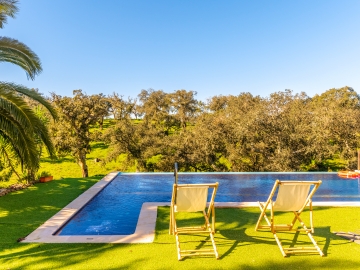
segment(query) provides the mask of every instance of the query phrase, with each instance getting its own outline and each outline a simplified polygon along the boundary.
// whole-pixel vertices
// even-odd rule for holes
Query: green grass
[[[127,158],[124,154],[117,158],[117,160],[105,163],[103,162],[107,156],[108,150],[107,146],[100,142],[92,143],[92,150],[87,156],[87,162],[89,174],[90,177],[99,176],[103,176],[113,171],[129,171],[129,167],[125,168],[123,161]],[[49,172],[55,179],[70,178],[79,178],[82,176],[80,167],[71,156],[67,156],[63,157],[59,157],[58,159],[51,159],[47,157],[42,157],[41,160],[40,168],[38,172],[39,174],[44,171]],[[14,174],[9,181],[3,182],[0,181],[0,188],[5,188],[13,184],[17,183],[17,179]],[[99,158],[102,162],[95,162],[95,158]],[[130,167],[130,171],[135,171],[135,168]],[[20,169],[17,170],[20,172]]]
[[[125,157],[123,156],[119,157],[117,161],[115,161],[104,163],[106,157],[109,149],[104,143],[101,142],[91,143],[91,152],[87,156],[86,161],[90,177],[98,175],[105,175],[112,171],[117,171],[122,170],[122,161]],[[67,156],[52,160],[49,158],[41,158],[41,166],[39,170],[39,174],[42,171],[47,171],[51,173],[55,177],[53,178],[58,179],[72,177],[81,177],[81,171],[80,167],[71,156]],[[100,162],[95,162],[96,158],[100,159]]]
[[[359,220],[360,208],[316,208],[314,213],[316,226],[315,237],[326,256],[322,258],[318,255],[294,255],[287,258],[283,258],[271,234],[267,232],[255,232],[254,227],[260,211],[256,208],[230,209],[216,209],[217,229],[216,240],[220,257],[219,261],[212,257],[204,257],[188,258],[178,263],[174,236],[168,234],[169,207],[159,207],[156,231],[156,237],[154,243],[148,244],[46,244],[18,243],[17,239],[25,237],[89,187],[98,181],[102,177],[91,177],[86,179],[72,178],[67,178],[33,186],[25,190],[12,193],[0,198],[0,269],[178,269],[336,269],[360,269],[360,245],[353,243],[334,235],[331,231],[357,231],[360,226]],[[209,244],[200,240],[205,240],[196,236],[189,237],[183,236],[184,244],[194,248]],[[294,234],[281,234],[285,246],[292,243]],[[297,243],[304,241],[309,242],[306,238],[298,237]],[[190,219],[192,215],[186,215],[184,219]]]

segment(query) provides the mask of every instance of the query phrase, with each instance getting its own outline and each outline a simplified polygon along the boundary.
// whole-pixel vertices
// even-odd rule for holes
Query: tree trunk
[[[181,127],[185,130],[187,126],[186,121],[187,120],[181,119]]]
[[[14,167],[11,162],[11,161],[6,151],[5,150],[4,148],[3,151],[3,152],[8,162],[8,163],[10,166],[12,170],[16,175],[17,176],[19,181],[21,181],[21,177],[19,175],[16,171]]]
[[[35,172],[32,170],[28,170],[28,172],[27,179],[26,179],[29,184],[30,182],[35,180]]]
[[[103,130],[103,125],[104,119],[103,115],[100,119],[99,123],[100,129],[101,130]]]
[[[41,158],[42,152],[42,147],[43,149],[42,144],[41,142],[39,145],[39,159]]]
[[[86,162],[86,153],[84,149],[80,151],[79,155],[78,164],[81,168],[82,172],[82,177],[84,178],[88,177],[88,168]]]

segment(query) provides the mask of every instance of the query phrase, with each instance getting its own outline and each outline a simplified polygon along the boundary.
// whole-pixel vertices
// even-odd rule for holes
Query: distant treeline
[[[88,132],[89,141],[94,140],[106,141],[110,150],[108,160],[115,159],[126,154],[128,167],[136,165],[137,171],[172,171],[174,162],[178,162],[181,171],[326,171],[347,168],[357,169],[357,151],[359,147],[360,121],[360,97],[351,87],[345,87],[338,89],[331,89],[320,95],[310,97],[303,93],[295,94],[290,90],[274,93],[265,98],[247,93],[242,93],[236,96],[214,96],[206,102],[196,101],[196,92],[183,90],[166,93],[161,90],[142,90],[136,99],[123,97],[115,94],[108,96],[99,95],[87,96],[78,91],[73,99],[81,96],[96,99],[104,110],[97,115],[96,121],[101,127],[104,117],[112,118],[112,124],[102,132]],[[59,109],[60,102],[54,102],[62,97],[55,95],[52,100]],[[81,121],[76,114],[73,121]]]
[[[214,96],[205,104],[195,99],[196,92],[181,90],[166,94],[160,90],[143,90],[138,96],[138,103],[130,99],[126,101],[117,95],[112,95],[111,110],[117,123],[106,132],[106,141],[114,148],[111,157],[115,158],[122,153],[127,153],[130,162],[137,161],[139,171],[172,171],[174,162],[178,162],[184,171],[301,171],[318,170],[322,171],[335,170],[342,167],[357,168],[356,155],[359,145],[360,123],[360,97],[352,88],[345,87],[340,89],[332,89],[311,98],[304,93],[294,94],[289,90],[272,94],[268,98],[242,93],[237,96]],[[135,123],[131,119],[131,114],[144,120]]]

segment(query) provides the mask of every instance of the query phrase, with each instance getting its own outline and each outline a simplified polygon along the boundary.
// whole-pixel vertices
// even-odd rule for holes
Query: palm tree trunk
[[[6,159],[7,159],[10,166],[12,170],[16,175],[18,177],[19,181],[21,181],[21,177],[19,175],[16,171],[13,165],[12,164],[10,159],[6,151],[5,150],[4,148],[3,151],[3,152],[6,157]]]

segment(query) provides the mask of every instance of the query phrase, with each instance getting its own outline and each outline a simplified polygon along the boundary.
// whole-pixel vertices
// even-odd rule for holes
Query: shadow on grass
[[[350,264],[342,260],[336,260],[332,259],[325,261],[321,261],[309,260],[308,258],[300,261],[296,263],[292,263],[285,259],[281,261],[269,260],[264,260],[261,266],[248,264],[245,263],[241,264],[240,262],[237,269],[247,270],[264,269],[342,269],[359,269],[360,263],[356,263]],[[344,265],[345,262],[345,267]]]
[[[38,183],[26,189],[8,194],[6,196],[0,197],[0,224],[34,224],[34,230],[42,223],[52,216],[77,197],[91,186],[101,179],[101,177],[90,177],[88,178],[67,178],[44,183]],[[25,235],[18,235],[16,239]],[[0,236],[4,232],[0,231]]]
[[[220,261],[234,260],[234,257],[238,257],[239,264],[232,265],[242,269],[288,269],[292,268],[297,269],[335,269],[342,267],[349,269],[356,269],[360,266],[360,262],[354,256],[360,249],[356,244],[351,244],[332,233],[330,224],[326,226],[320,225],[315,228],[314,238],[326,256],[322,257],[317,253],[297,254],[291,255],[286,258],[283,257],[271,232],[267,231],[255,231],[255,225],[260,214],[259,209],[255,208],[238,208],[234,209],[216,208],[216,230],[215,239],[220,256]],[[169,207],[160,207],[158,213],[156,243],[172,243],[175,250],[175,237],[172,235],[168,235]],[[312,243],[305,233],[287,232],[282,232],[278,234],[284,246],[312,246]],[[203,248],[207,244],[211,244],[209,237],[205,239],[190,237],[183,242],[187,244],[194,242],[195,249]],[[327,212],[327,219],[333,220],[331,213],[335,208],[324,208],[322,212]],[[252,259],[255,265],[258,260],[262,261],[262,267],[253,265]],[[185,261],[194,261],[193,257],[182,259]],[[323,224],[329,221],[323,220]],[[190,218],[184,221],[190,221]]]
[[[104,143],[102,142],[95,142],[97,143],[93,143],[91,146],[92,149],[103,149],[101,150],[106,149],[109,147]]]
[[[273,255],[280,260],[284,260],[283,257],[271,232],[267,231],[255,231],[255,225],[260,214],[258,208],[218,208],[216,211],[216,218],[217,224],[215,238],[220,255],[220,260],[225,260],[229,257],[233,257],[233,253],[243,253],[239,250],[254,249],[258,249],[260,256]],[[348,247],[349,243],[343,240],[331,232],[331,226],[317,226],[315,230],[314,236],[319,246],[327,257],[329,253],[330,247],[336,248],[343,245],[342,252]],[[160,207],[158,213],[156,242],[167,243],[172,241],[175,248],[175,237],[171,235],[168,237],[163,236],[168,232],[169,212],[169,207]],[[293,246],[312,246],[312,243],[305,233],[289,232],[281,232],[277,234],[281,240],[284,247]],[[317,252],[312,253],[288,255],[288,258],[296,258],[296,260],[303,258],[309,258],[303,260],[311,260],[312,258],[323,259]],[[209,237],[198,238],[195,249],[199,249],[204,247],[205,243],[210,244]],[[186,244],[194,242],[194,238],[189,237],[182,242]],[[330,207],[323,212],[333,211]],[[360,265],[360,261],[356,266],[349,268],[354,269]],[[184,218],[186,223],[190,220],[190,214],[188,219]],[[307,263],[308,266],[314,266],[313,264]],[[327,264],[327,268],[337,268],[335,267],[330,267]],[[278,266],[274,262],[273,267]],[[292,217],[292,215],[288,215],[285,217]],[[191,260],[191,258],[187,258],[184,260]],[[249,269],[252,269],[249,265]]]
[[[18,244],[17,246],[13,245],[10,249],[11,251],[4,255],[0,255],[0,261],[3,266],[9,266],[14,265],[16,269],[119,269],[119,264],[121,265],[121,269],[131,269],[139,267],[142,268],[145,259],[138,258],[134,253],[133,255],[129,245],[97,244]],[[126,262],[119,263],[119,255],[126,255],[129,257]]]
[[[74,158],[69,156],[64,156],[66,157],[60,157],[52,159],[53,158],[46,157],[42,157],[41,160],[42,164],[43,163],[60,164],[64,162],[73,162],[71,163],[75,162],[75,159]]]
[[[103,129],[109,128],[110,127],[114,125],[115,123],[116,125],[116,120],[110,119],[108,119],[104,121],[103,125]]]
[[[221,230],[220,233],[227,239],[233,240],[234,244],[224,255],[230,254],[235,247],[241,244],[242,246],[247,245],[268,245],[278,247],[274,237],[270,230],[263,230],[255,231],[255,225],[259,216],[260,212],[254,212],[255,209],[247,208],[236,209],[240,218],[243,219],[242,225],[240,222],[235,228],[231,228],[227,230]],[[310,239],[305,232],[290,232],[285,231],[276,233],[282,243],[283,247],[288,247],[305,246],[314,247]],[[327,256],[330,245],[332,240],[338,240],[339,238],[330,231],[331,226],[319,226],[315,228],[315,232],[313,235],[323,253]],[[231,222],[231,217],[227,214],[223,222]],[[316,252],[312,253],[304,254],[300,256],[305,256],[320,255]],[[284,214],[284,216],[293,218],[292,214]],[[295,256],[299,256],[299,254],[290,255],[287,257]],[[301,224],[295,223],[295,227]],[[289,218],[288,222],[292,221]],[[329,210],[332,208],[326,208]]]

